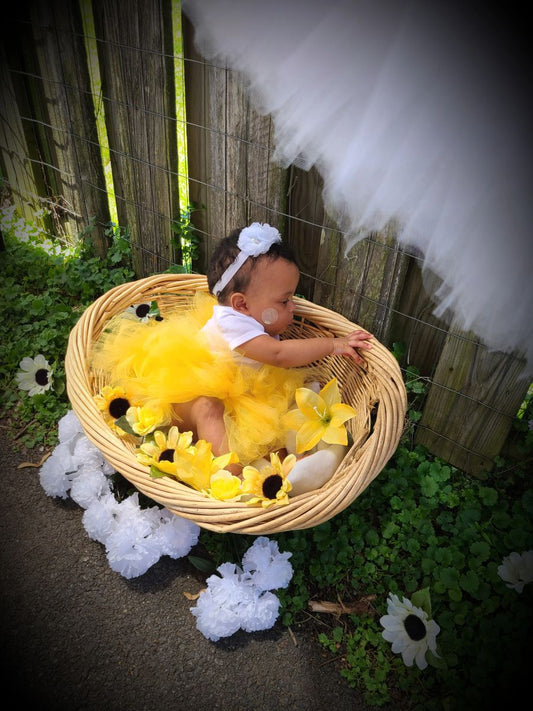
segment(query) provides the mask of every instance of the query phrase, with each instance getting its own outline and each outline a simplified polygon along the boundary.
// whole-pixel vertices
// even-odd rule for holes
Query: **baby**
[[[292,322],[294,310],[293,300],[299,281],[299,270],[293,252],[282,240],[278,230],[267,224],[254,223],[248,227],[235,231],[220,242],[213,255],[207,277],[210,290],[219,302],[214,307],[213,315],[203,328],[211,349],[215,352],[230,349],[239,364],[260,370],[263,364],[282,369],[288,369],[311,364],[331,354],[346,356],[361,364],[362,360],[356,349],[370,350],[372,335],[362,330],[356,330],[344,337],[328,338],[322,337],[280,340],[280,336]],[[230,450],[226,427],[224,402],[216,397],[200,396],[190,401],[175,405],[175,412],[179,417],[181,430],[191,430],[197,439],[203,439],[211,443],[214,455],[221,455]],[[311,455],[295,466],[290,477],[294,494],[300,492],[299,479],[313,478],[313,486],[308,482],[304,489],[314,488],[317,479],[310,474],[323,472],[327,455]],[[229,465],[233,473],[238,474],[242,465]],[[335,462],[339,456],[338,448],[335,452]],[[327,466],[330,476],[332,464]]]

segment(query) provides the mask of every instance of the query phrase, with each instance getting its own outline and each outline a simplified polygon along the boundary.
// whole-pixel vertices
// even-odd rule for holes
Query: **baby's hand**
[[[343,355],[351,358],[360,365],[364,365],[364,360],[358,353],[356,349],[361,348],[368,350],[372,348],[372,344],[370,342],[373,336],[367,332],[362,330],[358,330],[352,332],[346,336],[342,337],[337,337],[334,339],[333,352],[334,355]]]

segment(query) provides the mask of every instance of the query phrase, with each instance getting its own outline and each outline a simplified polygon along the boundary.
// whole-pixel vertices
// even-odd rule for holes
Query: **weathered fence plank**
[[[441,283],[440,279],[426,270],[423,276],[419,260],[415,255],[409,261],[408,267],[393,323],[392,330],[392,341],[397,341],[404,344],[406,365],[413,365],[418,369],[421,375],[432,377],[441,354],[448,330],[448,326],[445,321],[434,315],[435,301],[431,295],[435,294]]]
[[[19,76],[12,77],[4,43],[0,47],[0,105],[1,109],[0,130],[0,157],[3,176],[7,181],[15,207],[20,215],[47,229],[46,219],[35,217],[42,205],[41,201],[45,186],[39,178],[39,172],[35,172],[37,153],[35,149],[33,133],[27,122],[22,122],[21,115],[27,116],[29,112],[20,109],[20,99],[25,96],[22,90],[16,91],[15,84],[23,82]]]
[[[119,220],[121,225],[129,228],[136,274],[143,276],[167,269],[174,259],[171,223],[179,218],[179,201],[177,181],[177,140],[174,95],[174,70],[170,4],[168,0],[132,0],[126,4],[119,0],[94,0],[93,6],[102,81],[102,88]]]
[[[269,221],[283,231],[285,225],[284,210],[286,203],[286,190],[287,172],[272,160],[272,129],[270,117],[260,116],[252,107],[242,76],[221,66],[205,63],[198,54],[194,45],[193,31],[189,22],[184,19],[184,41],[189,160],[189,193],[193,202],[206,208],[193,220],[198,233],[203,235],[202,255],[197,266],[205,271],[216,241],[235,228],[253,221]]]
[[[324,213],[324,208],[321,196],[323,184],[321,176],[314,167],[307,171],[292,165],[289,173],[288,208],[289,215],[288,228],[288,239],[297,256],[302,275],[298,289],[299,293],[307,298],[312,300],[315,282],[314,278],[316,273]]]
[[[308,171],[292,168],[289,208],[290,220],[290,240],[298,254],[303,273],[300,287],[304,295],[333,309],[372,332],[381,341],[390,345],[393,318],[403,287],[409,259],[400,248],[396,239],[396,227],[392,221],[383,233],[373,233],[353,246],[345,255],[345,240],[333,219],[325,210],[322,199],[323,180],[314,168]]]
[[[91,238],[98,253],[103,256],[107,250],[108,242],[104,231],[110,217],[93,107],[89,75],[82,35],[82,23],[78,5],[57,0],[38,0],[30,5],[36,56],[43,80],[42,86],[47,123],[45,134],[52,162],[46,169],[56,168],[54,176],[50,181],[55,190],[56,230],[71,241],[88,226],[91,219],[95,220]]]
[[[462,332],[452,324],[446,338],[424,408],[423,414],[415,440],[424,445],[433,453],[461,469],[473,474],[492,469],[492,461],[500,452],[508,435],[512,422],[523,400],[529,384],[523,377],[525,363],[514,355],[488,351],[484,346],[477,344],[475,334]]]
[[[184,60],[185,90],[186,95],[185,104],[187,125],[188,173],[189,201],[197,208],[192,217],[198,244],[198,254],[193,266],[197,271],[205,273],[205,267],[209,258],[209,247],[207,217],[207,201],[208,187],[205,182],[206,170],[206,157],[208,142],[206,138],[207,126],[205,111],[206,107],[205,97],[207,78],[206,62],[196,49],[194,42],[194,32],[188,16],[182,15],[183,46]]]

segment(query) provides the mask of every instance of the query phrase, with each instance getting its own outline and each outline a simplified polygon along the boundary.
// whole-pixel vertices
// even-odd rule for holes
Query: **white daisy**
[[[525,585],[533,581],[533,550],[519,554],[515,551],[503,558],[502,564],[498,568],[498,575],[507,583],[507,587],[514,589],[521,594]]]
[[[34,358],[26,357],[19,363],[20,371],[16,374],[16,378],[19,389],[28,391],[29,396],[44,393],[52,387],[52,379],[53,373],[48,361],[40,354]]]
[[[385,628],[381,635],[388,641],[392,643],[392,653],[401,653],[404,663],[408,666],[412,666],[414,660],[420,670],[427,668],[426,653],[428,649],[436,656],[436,636],[441,630],[434,620],[429,620],[426,612],[412,604],[409,600],[404,597],[402,602],[395,594],[389,594],[388,603],[388,614],[380,618],[381,625]]]
[[[158,320],[162,320],[159,314],[159,311],[156,302],[145,302],[137,304],[133,304],[126,309],[125,314],[128,318],[138,320],[142,322],[146,322],[155,317]]]

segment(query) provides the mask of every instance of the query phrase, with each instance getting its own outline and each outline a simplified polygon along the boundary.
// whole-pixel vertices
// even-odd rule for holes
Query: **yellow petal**
[[[283,423],[284,427],[288,430],[296,431],[306,422],[306,418],[299,409],[293,409],[285,414],[283,417]]]
[[[298,407],[304,416],[309,419],[316,419],[322,417],[326,409],[326,404],[323,398],[312,390],[305,388],[298,388],[295,393],[295,397]]]
[[[325,402],[327,407],[330,408],[334,405],[341,402],[341,398],[337,378],[332,378],[321,390],[319,394]]]
[[[322,436],[323,441],[329,444],[339,444],[346,445],[348,441],[347,433],[346,429],[343,425],[335,427],[330,424],[325,430]]]
[[[285,457],[281,466],[282,475],[285,477],[289,474],[295,464],[297,460],[295,454],[290,454]]]
[[[233,475],[228,470],[221,470],[211,476],[210,487],[210,494],[215,498],[221,500],[227,500],[232,499],[238,496],[242,493],[241,488],[241,482],[239,478]]]
[[[232,452],[229,452],[225,454],[215,458],[212,463],[212,469],[217,470],[222,470],[226,468],[228,464],[235,463],[239,461],[236,453]]]
[[[312,422],[308,421],[298,430],[296,438],[296,450],[298,454],[302,453],[311,449],[321,440],[325,428],[320,421],[316,421]]]
[[[356,415],[356,410],[352,407],[343,403],[339,403],[332,406],[330,410],[331,418],[331,426],[338,426],[342,424]]]
[[[153,434],[155,442],[159,449],[162,450],[167,449],[167,440],[165,434],[159,430],[156,430]]]

